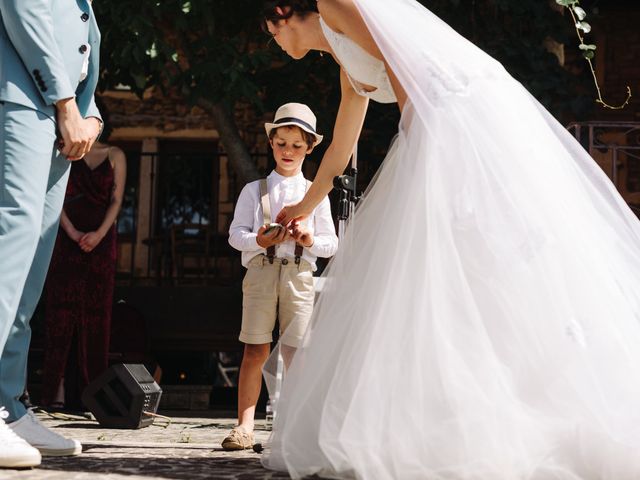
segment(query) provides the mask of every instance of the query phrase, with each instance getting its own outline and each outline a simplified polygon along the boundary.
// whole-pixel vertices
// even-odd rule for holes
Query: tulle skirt
[[[334,478],[460,480],[628,480],[640,478],[640,225],[611,184],[579,144],[515,81],[506,75],[500,78],[474,79],[462,95],[453,95],[429,109],[420,109],[410,103],[404,109],[398,133],[374,182],[359,205],[336,256],[325,273],[326,281],[304,343],[287,372],[276,408],[275,427],[262,462],[269,468],[288,471],[295,479],[313,474]]]

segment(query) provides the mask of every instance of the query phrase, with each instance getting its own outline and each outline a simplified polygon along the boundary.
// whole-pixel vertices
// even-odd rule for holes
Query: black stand
[[[348,220],[353,206],[356,204],[359,199],[356,189],[357,187],[357,168],[351,168],[349,174],[335,177],[333,181],[334,189],[340,191],[338,220]]]
[[[334,189],[339,191],[340,195],[339,199],[338,214],[338,233],[339,239],[343,237],[347,223],[355,208],[356,203],[360,198],[357,194],[357,167],[352,167],[348,174],[335,177],[333,181]]]

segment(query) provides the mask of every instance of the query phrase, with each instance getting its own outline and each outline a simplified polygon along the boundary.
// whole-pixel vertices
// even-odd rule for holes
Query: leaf
[[[574,12],[577,16],[580,21],[584,20],[585,17],[586,19],[586,14],[585,10],[578,6],[573,6],[573,10]]]
[[[578,3],[578,1],[576,0],[556,0],[556,3],[563,6],[567,7],[572,6]]]
[[[147,49],[145,53],[151,58],[156,58],[158,54],[157,50],[156,45],[154,42],[149,49]]]
[[[589,23],[581,21],[580,21],[576,23],[576,28],[581,30],[585,32],[585,33],[589,33],[591,30],[591,26]]]
[[[583,57],[586,59],[593,59],[595,56],[595,54],[593,50],[587,50],[583,52]]]
[[[579,45],[579,49],[581,50],[588,51],[592,51],[597,49],[596,45],[592,44],[584,44],[584,43]]]

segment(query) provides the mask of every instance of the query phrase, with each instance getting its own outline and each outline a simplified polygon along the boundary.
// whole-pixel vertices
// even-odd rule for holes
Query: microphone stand
[[[348,173],[335,177],[333,181],[334,189],[339,191],[338,216],[338,236],[341,240],[344,235],[349,219],[353,214],[356,204],[360,198],[357,194],[357,143],[351,158],[351,165]]]

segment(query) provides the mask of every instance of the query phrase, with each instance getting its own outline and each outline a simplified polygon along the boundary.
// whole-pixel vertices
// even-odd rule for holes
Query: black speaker
[[[154,417],[146,413],[156,413],[162,392],[160,387],[142,364],[118,364],[111,367],[87,386],[82,395],[82,402],[93,414],[101,426],[108,428],[136,429],[149,426],[153,423]]]

